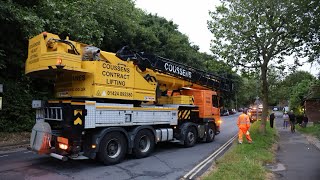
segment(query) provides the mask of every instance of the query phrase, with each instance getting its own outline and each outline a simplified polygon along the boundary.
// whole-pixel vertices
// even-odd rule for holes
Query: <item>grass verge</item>
[[[304,133],[312,135],[316,137],[320,140],[320,124],[314,124],[313,126],[309,126],[305,128],[301,127],[298,125],[296,126],[298,131]]]
[[[207,177],[202,178],[207,180],[216,179],[225,180],[248,179],[263,180],[267,179],[268,172],[263,165],[267,163],[275,162],[275,154],[274,150],[273,145],[277,140],[278,135],[277,134],[276,129],[273,129],[267,126],[267,131],[265,135],[260,135],[258,131],[260,125],[260,121],[256,121],[251,127],[250,133],[254,143],[249,145],[246,141],[242,144],[234,144],[232,148],[221,158],[217,161],[214,169]]]
[[[14,133],[0,132],[0,147],[3,146],[18,144],[27,143],[29,141],[30,137],[30,132],[16,132]]]

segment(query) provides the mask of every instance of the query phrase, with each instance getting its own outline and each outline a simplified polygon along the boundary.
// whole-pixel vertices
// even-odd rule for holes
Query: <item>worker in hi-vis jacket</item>
[[[249,110],[245,109],[244,109],[242,114],[238,117],[237,124],[239,129],[238,136],[238,140],[239,144],[242,144],[243,140],[243,134],[247,135],[246,136],[247,141],[250,143],[252,143],[252,139],[251,139],[249,131],[250,125],[250,119],[248,115],[247,116],[247,111]]]

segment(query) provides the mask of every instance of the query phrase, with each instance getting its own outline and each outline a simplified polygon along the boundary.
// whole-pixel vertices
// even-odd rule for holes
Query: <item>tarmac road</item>
[[[205,158],[215,151],[237,133],[236,120],[239,113],[235,115],[225,116],[222,117],[223,121],[220,134],[216,136],[215,140],[211,143],[199,143],[195,146],[190,148],[184,148],[180,145],[171,143],[165,143],[157,145],[153,154],[146,158],[140,159],[136,159],[130,156],[127,157],[126,160],[119,164],[110,166],[105,166],[100,163],[93,160],[82,160],[78,161],[70,160],[65,162],[43,155],[37,155],[30,151],[21,149],[21,151],[9,153],[0,153],[0,180],[13,179],[11,180],[30,179],[44,179],[48,180],[52,179],[56,180],[71,179],[110,179],[114,180],[137,179],[144,179],[148,180],[153,179],[171,179],[179,179]]]

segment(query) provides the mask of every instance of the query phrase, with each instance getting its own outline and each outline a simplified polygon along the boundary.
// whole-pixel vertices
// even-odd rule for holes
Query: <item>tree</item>
[[[259,77],[255,76],[248,76],[242,75],[241,84],[238,91],[239,91],[237,96],[239,105],[240,105],[243,107],[247,107],[253,104],[257,96],[260,97],[261,91],[260,93],[260,88],[257,83],[257,81]]]
[[[301,49],[303,42],[299,37],[299,28],[302,23],[301,17],[306,12],[297,5],[299,0],[282,0],[284,1],[270,0],[261,1],[259,0],[223,0],[221,5],[216,7],[215,11],[210,12],[212,20],[208,22],[208,26],[214,36],[211,47],[214,55],[237,67],[246,72],[251,71],[259,71],[262,83],[262,96],[263,106],[262,121],[260,129],[263,134],[266,132],[266,122],[268,111],[268,107],[269,101],[268,96],[269,92],[267,75],[270,67],[274,68],[285,69],[284,57],[289,56]]]
[[[312,84],[312,81],[306,79],[300,82],[293,87],[292,86],[291,92],[292,90],[290,97],[289,105],[290,109],[294,110],[295,114],[299,114],[301,115],[303,111],[301,110],[303,106],[304,102],[304,99],[308,94],[310,88],[310,84]]]
[[[269,105],[271,106],[275,106],[279,105],[282,99],[283,99],[281,96],[278,96],[279,90],[279,86],[283,79],[285,73],[282,71],[275,68],[269,70],[267,77],[268,75],[269,93]],[[280,100],[279,98],[280,97]]]
[[[288,76],[287,76],[278,82],[271,91],[272,96],[279,102],[281,102],[288,101],[290,98],[293,91],[293,88],[298,84],[304,80],[310,81],[314,81],[315,79],[315,77],[311,74],[309,72],[303,71],[298,71],[290,73]]]
[[[148,14],[135,7],[133,0],[79,0],[75,1],[65,0],[35,0],[31,1],[21,0],[2,0],[0,3],[0,22],[1,26],[0,35],[0,83],[4,84],[3,103],[3,108],[0,112],[0,131],[13,131],[30,130],[34,121],[34,110],[32,110],[30,104],[32,99],[46,99],[50,97],[50,91],[52,84],[46,81],[42,81],[29,78],[24,75],[24,63],[27,58],[28,48],[28,39],[45,31],[59,35],[63,40],[67,35],[72,40],[96,46],[105,51],[115,52],[127,44],[134,50],[153,53],[195,67],[201,68],[205,71],[205,63],[210,61],[208,70],[216,72],[228,72],[232,69],[224,70],[225,64],[221,62],[216,62],[213,56],[198,52],[199,47],[189,42],[189,40],[187,36],[178,31],[178,25],[159,16]]]
[[[301,56],[309,56],[308,61],[312,63],[316,63],[320,64],[320,28],[320,2],[317,0],[306,0],[302,1],[296,1],[296,5],[306,13],[304,13],[300,16],[301,22],[300,26],[296,27],[299,28],[300,33],[298,37],[299,39],[303,40],[304,44],[304,46],[300,49],[303,50],[299,52]]]

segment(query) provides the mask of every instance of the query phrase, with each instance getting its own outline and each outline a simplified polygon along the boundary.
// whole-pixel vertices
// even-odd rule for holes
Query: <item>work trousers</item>
[[[238,137],[238,142],[241,143],[243,142],[243,134],[247,135],[246,136],[246,138],[248,142],[252,142],[252,140],[249,134],[246,134],[246,133],[248,130],[248,128],[239,128]]]
[[[285,130],[288,126],[288,120],[284,120],[283,124],[283,128],[285,128]]]
[[[291,128],[291,132],[294,133],[295,131],[295,122],[294,121],[290,121]]]

